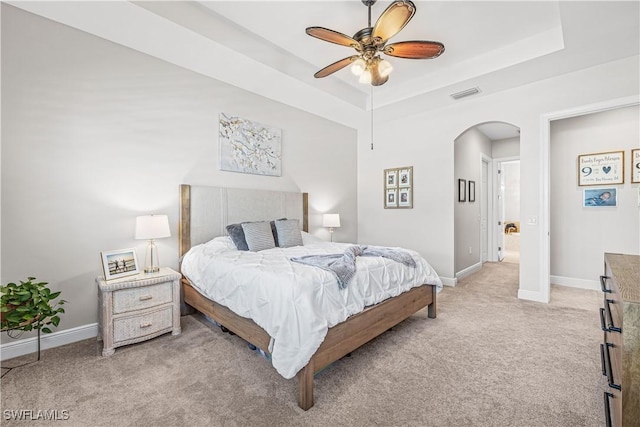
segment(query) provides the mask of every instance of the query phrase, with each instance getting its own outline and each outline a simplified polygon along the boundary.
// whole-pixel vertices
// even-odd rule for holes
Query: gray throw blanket
[[[291,261],[321,268],[331,272],[335,274],[340,288],[344,289],[355,274],[356,270],[356,256],[373,256],[384,257],[414,268],[416,267],[415,261],[407,251],[385,247],[353,245],[347,248],[343,254],[310,255],[291,258]]]

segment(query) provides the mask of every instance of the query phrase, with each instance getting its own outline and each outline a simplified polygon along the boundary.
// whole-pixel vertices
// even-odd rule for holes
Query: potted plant
[[[57,327],[60,321],[59,314],[65,312],[63,306],[66,301],[61,299],[54,303],[53,300],[59,297],[61,292],[52,292],[47,286],[48,282],[37,282],[35,277],[28,277],[27,281],[20,281],[20,284],[12,283],[0,287],[0,315],[0,330],[5,331],[26,331],[37,330],[43,333],[51,333],[50,325]]]

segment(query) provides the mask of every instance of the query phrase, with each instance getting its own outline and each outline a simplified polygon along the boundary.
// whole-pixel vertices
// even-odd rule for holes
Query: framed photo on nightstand
[[[139,273],[139,268],[135,249],[131,248],[127,249],[124,249],[108,251],[102,251],[101,254],[102,263],[105,280],[111,280],[132,275],[135,275]]]

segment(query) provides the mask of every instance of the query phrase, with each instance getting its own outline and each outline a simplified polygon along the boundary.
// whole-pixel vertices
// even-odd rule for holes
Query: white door
[[[504,246],[505,242],[504,229],[505,214],[504,197],[505,187],[504,178],[504,174],[502,170],[502,163],[498,163],[497,172],[497,207],[496,211],[497,215],[497,249],[498,261],[502,261],[504,258]]]

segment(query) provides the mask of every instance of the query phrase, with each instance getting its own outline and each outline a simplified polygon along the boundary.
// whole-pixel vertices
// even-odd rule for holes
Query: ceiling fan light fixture
[[[361,58],[357,58],[353,63],[351,67],[351,72],[356,76],[361,76],[365,70],[366,69],[366,65],[365,61]]]
[[[326,77],[351,64],[351,72],[359,78],[359,83],[377,86],[385,84],[388,80],[393,68],[389,62],[380,58],[379,53],[399,58],[414,59],[428,59],[435,58],[444,52],[444,45],[439,42],[419,40],[398,42],[386,45],[387,41],[403,29],[412,18],[416,11],[415,4],[410,0],[394,0],[385,10],[372,28],[371,21],[371,6],[378,0],[360,0],[368,9],[368,26],[360,30],[352,37],[336,31],[321,27],[310,27],[306,29],[307,34],[318,39],[355,49],[357,54],[337,61],[325,67],[314,74],[316,78]]]
[[[371,84],[372,78],[371,71],[367,69],[365,69],[362,73],[359,78],[359,83],[366,84]]]
[[[379,73],[381,77],[388,77],[393,70],[393,67],[391,63],[385,59],[381,59],[377,64],[378,68],[378,73]]]

